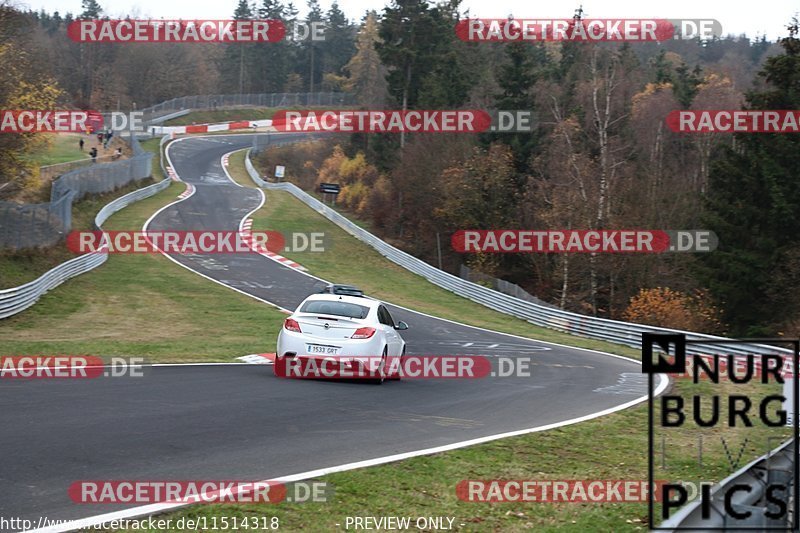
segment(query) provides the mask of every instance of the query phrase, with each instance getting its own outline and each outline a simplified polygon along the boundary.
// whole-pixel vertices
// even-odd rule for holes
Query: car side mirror
[[[409,329],[409,328],[408,324],[402,321],[400,321],[394,327],[394,329],[399,330],[405,330]]]

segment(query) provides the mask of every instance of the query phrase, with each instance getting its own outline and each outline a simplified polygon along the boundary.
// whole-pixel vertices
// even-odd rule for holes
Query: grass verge
[[[179,126],[195,124],[214,123],[245,120],[257,120],[270,119],[279,108],[257,107],[246,107],[244,108],[193,111],[185,115],[169,120],[164,123],[165,126]]]
[[[89,147],[91,146],[92,138],[78,133],[41,133],[47,138],[47,142],[42,144],[39,149],[30,154],[29,158],[39,166],[43,166],[73,161],[88,158]],[[82,152],[79,147],[79,140],[82,136],[86,142],[86,146]]]

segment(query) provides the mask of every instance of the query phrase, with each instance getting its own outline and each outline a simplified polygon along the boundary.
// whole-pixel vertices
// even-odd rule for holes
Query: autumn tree
[[[710,302],[707,292],[698,290],[691,294],[686,294],[663,286],[650,289],[641,289],[637,295],[631,298],[630,302],[623,315],[624,320],[631,322],[687,331],[709,334],[722,334],[724,329],[719,316],[719,310]]]
[[[492,229],[496,228],[511,229],[519,225],[518,212],[519,197],[515,181],[515,174],[513,154],[509,147],[500,143],[493,143],[488,149],[474,148],[471,155],[462,162],[446,169],[442,174],[440,187],[443,201],[435,211],[435,215],[445,223],[444,227],[451,231],[463,229]],[[503,260],[500,254],[489,254],[485,257],[479,255],[466,257],[466,262],[475,267],[478,262],[483,273],[496,275]]]
[[[55,81],[39,68],[40,55],[31,39],[32,21],[21,13],[7,5],[0,4],[0,64],[4,65],[0,72],[0,109],[14,110],[27,109],[54,109],[62,96],[62,92]],[[34,133],[0,134],[0,197],[6,197],[17,194],[21,189],[38,187],[36,168],[27,156],[30,151],[48,142],[48,137]]]
[[[740,108],[743,97],[734,87],[730,79],[716,74],[709,74],[702,82],[697,85],[695,95],[690,107],[696,110],[703,110],[718,109],[723,110]],[[709,169],[713,150],[720,148],[722,142],[731,145],[733,138],[730,134],[723,134],[712,132],[703,132],[692,136],[691,141],[697,152],[698,163],[692,177],[692,189],[701,193],[705,193],[707,189]]]
[[[343,69],[349,74],[345,86],[348,91],[354,93],[359,104],[365,108],[370,109],[380,108],[385,100],[387,85],[385,78],[386,70],[381,62],[375,47],[380,40],[378,33],[377,14],[373,11],[368,11],[363,24],[357,35],[356,52]]]

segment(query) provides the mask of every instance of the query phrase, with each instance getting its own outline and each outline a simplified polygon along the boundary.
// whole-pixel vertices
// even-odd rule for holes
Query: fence
[[[67,172],[92,165],[93,161],[87,157],[87,158],[74,161],[43,166],[39,167],[39,176],[42,181],[50,181]],[[101,156],[96,158],[96,162],[113,161],[115,156],[111,155],[106,156]]]
[[[136,155],[128,159],[107,163],[99,163],[64,174],[52,183],[51,190],[51,201],[62,197],[70,191],[75,192],[75,200],[79,200],[87,194],[99,194],[112,191],[133,181],[147,177],[151,175],[151,169],[152,153]]]
[[[249,106],[268,107],[317,106],[337,106],[354,105],[355,99],[351,93],[324,92],[316,92],[314,93],[273,93],[251,94],[217,95],[195,95],[176,98],[142,109],[145,121],[149,122],[161,114],[189,109],[214,109],[224,107]]]
[[[65,173],[52,182],[50,202],[38,204],[18,204],[11,202],[0,202],[0,247],[15,250],[39,247],[52,246],[64,238],[71,228],[72,218],[72,203],[89,194],[98,194],[112,191],[133,181],[145,178],[151,175],[152,154],[143,150],[135,136],[131,136],[130,143],[134,156],[128,159],[107,163],[97,163]]]
[[[34,305],[42,295],[70,278],[89,271],[104,263],[107,259],[107,253],[88,253],[75,258],[55,267],[35,280],[17,287],[0,290],[0,319],[6,318],[16,314]],[[168,177],[157,183],[137,190],[114,200],[102,208],[95,217],[94,224],[97,229],[101,229],[102,224],[114,213],[135,202],[154,195],[168,187],[171,181]]]
[[[536,325],[582,337],[601,340],[634,348],[641,348],[641,336],[643,332],[658,333],[683,333],[693,340],[706,340],[710,342],[729,339],[709,335],[618,321],[582,315],[510,296],[460,278],[438,269],[384,242],[291,183],[268,183],[261,179],[251,162],[248,151],[245,163],[249,175],[258,186],[288,192],[356,238],[371,246],[389,260],[447,290],[492,309],[527,321]],[[758,344],[726,345],[725,352],[736,356],[770,354],[791,355],[791,350]],[[748,497],[754,502],[763,502],[765,485],[754,472],[756,461],[747,471],[750,481],[751,492]],[[686,345],[686,354],[719,353],[719,345],[700,343]]]
[[[460,265],[459,276],[463,279],[477,283],[486,284],[497,291],[527,301],[536,303],[541,305],[555,308],[555,306],[537,298],[526,291],[516,284],[473,270],[463,264]]]
[[[71,206],[76,194],[70,192],[51,202],[35,204],[17,204],[10,202],[0,202],[0,247],[16,250],[38,246],[51,246],[57,243],[64,237],[71,227]]]

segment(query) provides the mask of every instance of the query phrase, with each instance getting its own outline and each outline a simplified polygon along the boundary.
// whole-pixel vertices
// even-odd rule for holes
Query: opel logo
[[[326,330],[330,329],[330,325],[329,323],[325,323],[324,325],[324,329]]]

